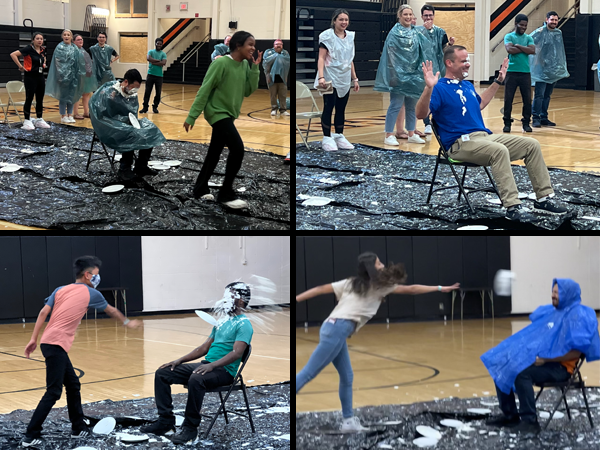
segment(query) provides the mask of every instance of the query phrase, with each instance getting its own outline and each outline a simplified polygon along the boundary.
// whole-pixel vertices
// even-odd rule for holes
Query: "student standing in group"
[[[23,107],[25,119],[22,129],[27,130],[34,130],[34,128],[51,128],[42,118],[43,110],[43,101],[45,90],[45,79],[42,72],[46,65],[46,49],[43,47],[44,37],[41,33],[34,33],[31,44],[20,50],[15,51],[11,53],[11,57],[20,70],[24,72],[24,84],[26,92],[26,100]],[[30,109],[35,95],[36,101],[36,111],[37,119],[30,120]],[[22,56],[25,64],[21,65],[18,58]]]
[[[223,44],[219,44],[215,45],[213,53],[211,55],[211,62],[229,53],[230,49],[229,48],[229,43],[231,38],[232,37],[228,35],[225,39]]]
[[[277,39],[274,44],[274,48],[266,50],[263,59],[263,66],[270,93],[271,105],[271,116],[276,116],[279,110],[281,115],[288,116],[290,114],[286,111],[287,81],[290,65],[290,56],[288,52],[283,49],[283,40]]]
[[[96,79],[92,71],[92,61],[90,55],[83,47],[83,37],[80,35],[75,35],[74,40],[75,44],[79,49],[85,60],[85,66],[86,74],[81,76],[80,82],[82,86],[82,97],[84,113],[83,116],[79,114],[79,101],[76,102],[74,106],[74,119],[81,120],[85,118],[89,118],[89,100],[92,94],[98,87]]]
[[[93,60],[93,71],[99,87],[109,81],[114,81],[115,79],[111,69],[111,64],[118,60],[119,56],[115,49],[106,44],[107,38],[106,33],[102,32],[97,35],[98,44],[90,47],[90,53]]]
[[[167,57],[166,53],[162,51],[163,43],[162,37],[155,40],[155,50],[151,50],[148,52],[147,59],[150,63],[147,78],[143,103],[143,107],[140,113],[145,115],[148,111],[148,106],[153,86],[156,90],[153,106],[153,113],[159,114],[158,105],[160,104],[163,78],[163,68],[167,62]]]

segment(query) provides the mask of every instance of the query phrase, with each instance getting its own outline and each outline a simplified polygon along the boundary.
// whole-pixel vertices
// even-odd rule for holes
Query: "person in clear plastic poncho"
[[[61,116],[61,123],[76,123],[72,115],[73,111],[73,105],[80,99],[83,92],[83,86],[81,82],[81,76],[85,74],[85,61],[83,56],[76,45],[72,43],[72,34],[70,30],[64,30],[62,34],[63,41],[55,48],[46,85],[46,94],[59,100],[59,109]]]
[[[595,311],[591,308],[581,304],[581,288],[573,279],[554,279],[552,285],[552,305],[539,306],[530,316],[531,324],[482,355],[481,359],[495,382],[502,416],[488,421],[488,425],[507,426],[519,424],[517,428],[511,428],[512,432],[534,432],[539,431],[533,387],[535,383],[568,381],[579,359],[583,354],[588,362],[600,360],[600,337],[598,333],[598,323]],[[518,411],[515,401],[515,392],[518,396],[520,403]]]
[[[263,59],[263,67],[270,93],[271,107],[272,108],[271,115],[276,117],[278,109],[277,99],[279,101],[279,111],[281,115],[289,115],[286,110],[287,81],[290,65],[290,56],[288,52],[283,49],[283,40],[277,39],[274,43],[274,48],[266,50]]]
[[[89,118],[89,100],[93,91],[95,91],[98,87],[97,81],[92,71],[92,61],[90,55],[83,47],[83,37],[80,35],[75,35],[74,42],[83,56],[85,61],[85,74],[80,76],[80,80],[84,113],[83,115],[79,115],[79,101],[75,102],[74,109],[74,118],[80,120],[85,118]]]
[[[548,109],[552,92],[558,80],[569,77],[562,33],[558,28],[559,17],[555,11],[549,11],[547,15],[545,24],[531,33],[536,49],[536,54],[528,56],[531,70],[531,79],[535,86],[535,92],[532,109],[533,121],[533,127],[548,126],[556,126],[548,118]]]
[[[126,72],[122,82],[116,81],[109,82],[100,87],[93,95],[90,102],[90,117],[94,130],[101,142],[113,149],[123,153],[120,163],[119,176],[125,180],[132,180],[135,176],[156,175],[157,172],[148,167],[148,162],[151,156],[152,148],[166,141],[161,131],[151,122],[146,118],[139,120],[140,129],[134,127],[129,117],[130,112],[137,118],[139,106],[137,92],[142,81],[140,73],[135,69],[131,69]],[[135,166],[135,174],[131,170],[134,150],[140,150]]]
[[[106,33],[102,32],[97,35],[98,44],[90,47],[89,51],[93,60],[93,72],[96,78],[98,85],[101,86],[107,82],[115,80],[114,74],[112,73],[111,64],[119,59],[119,56],[115,49],[105,43],[107,39]]]
[[[414,132],[416,125],[415,106],[424,88],[424,81],[421,66],[429,52],[430,41],[423,34],[419,33],[411,23],[414,15],[411,7],[407,5],[401,5],[398,14],[399,21],[388,34],[379,64],[374,89],[376,91],[390,93],[390,104],[386,115],[385,128],[386,137],[384,144],[398,146],[398,142],[394,136],[394,128],[398,114],[403,104],[405,104],[409,142],[414,143],[426,143]]]
[[[211,62],[218,58],[219,58],[226,55],[230,52],[229,46],[229,42],[231,38],[230,34],[225,39],[223,44],[219,44],[215,45],[213,53],[211,55]]]

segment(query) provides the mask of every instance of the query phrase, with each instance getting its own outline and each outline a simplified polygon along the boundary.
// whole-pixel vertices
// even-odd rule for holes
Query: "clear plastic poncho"
[[[482,355],[481,359],[495,382],[502,392],[509,394],[513,388],[514,382],[518,374],[535,363],[536,357],[552,359],[562,356],[573,350],[579,351],[585,355],[588,362],[600,360],[600,337],[598,333],[598,323],[594,310],[581,304],[581,292],[579,284],[570,279],[553,279],[553,286],[558,283],[559,297],[559,304],[556,308],[552,305],[539,306],[530,316],[531,324]]]
[[[60,101],[72,104],[76,103],[80,99],[83,92],[83,86],[80,81],[82,75],[85,75],[85,61],[83,56],[75,44],[68,45],[61,41],[55,49],[51,63],[47,80],[45,94],[51,96]]]
[[[90,117],[94,130],[102,142],[109,147],[120,152],[152,148],[166,141],[161,131],[150,121],[146,118],[139,120],[141,129],[134,128],[129,119],[129,112],[137,116],[139,105],[137,93],[129,95],[124,92],[119,81],[112,81],[103,85],[92,95],[89,104]]]
[[[533,31],[530,36],[533,38],[536,49],[536,54],[528,56],[531,70],[531,77],[532,83],[541,82],[552,84],[559,80],[570,76],[567,70],[566,54],[565,53],[562,32],[558,29],[551,31],[545,25]]]
[[[320,33],[319,38],[319,44],[323,43],[328,49],[328,54],[325,63],[323,75],[326,81],[331,81],[339,97],[343,97],[349,92],[351,84],[351,68],[355,52],[354,41],[355,33],[351,31],[346,31],[346,37],[342,39],[336,36],[334,30],[331,28]],[[317,72],[314,87],[317,88],[319,84],[319,76]]]
[[[424,50],[426,60],[432,61],[433,65],[433,74],[440,72],[440,78],[445,76],[446,68],[443,59],[443,44],[442,46],[443,39],[446,34],[444,29],[434,25],[430,31],[425,26],[418,26],[414,28],[429,40],[431,45],[425,47]]]
[[[104,46],[104,50],[98,43],[89,49],[91,55],[93,59],[93,67],[92,71],[96,78],[98,85],[101,86],[107,82],[116,80],[111,70],[111,64],[112,54],[114,50],[111,46],[107,45]]]
[[[600,59],[597,64],[598,76],[600,82]],[[600,45],[600,36],[599,38],[599,47]]]
[[[83,56],[85,61],[85,74],[81,76],[82,92],[84,94],[90,93],[94,91],[98,88],[98,84],[96,78],[93,74],[92,70],[93,66],[92,60],[88,52],[81,48],[79,49]]]
[[[423,92],[425,84],[422,69],[422,64],[429,53],[428,46],[432,45],[424,35],[415,30],[414,26],[407,28],[397,23],[389,33],[385,43],[378,67],[374,89],[375,91],[399,94],[414,98],[419,98]]]
[[[219,44],[215,45],[213,53],[211,55],[211,61],[215,60],[217,56],[224,56],[229,53],[230,50],[228,46],[224,44]]]
[[[264,52],[263,59],[263,67],[266,77],[267,77],[268,87],[271,87],[274,83],[275,76],[278,75],[287,83],[290,65],[290,56],[288,52],[282,49],[281,53],[277,53],[274,49],[269,49]]]

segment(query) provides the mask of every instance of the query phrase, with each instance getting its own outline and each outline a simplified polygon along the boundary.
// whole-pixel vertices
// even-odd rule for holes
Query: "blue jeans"
[[[407,131],[414,131],[416,126],[416,118],[415,109],[418,99],[409,97],[399,94],[390,93],[390,104],[386,115],[385,128],[385,133],[393,133],[398,114],[404,102],[405,103],[406,123]]]
[[[551,96],[556,83],[551,84],[542,82],[535,82],[535,91],[533,105],[533,118],[540,120],[548,120],[548,109],[550,101]]]
[[[67,115],[72,115],[73,111],[73,105],[72,103],[68,103],[61,101],[59,101],[59,109],[60,115],[64,115],[69,114]],[[67,111],[69,112],[64,112]]]
[[[296,376],[296,393],[298,393],[307,383],[313,379],[327,366],[332,362],[338,372],[340,378],[339,391],[339,395],[342,406],[342,411],[344,420],[353,416],[352,403],[352,391],[353,373],[347,346],[346,340],[354,331],[357,324],[353,321],[341,319],[329,319],[335,321],[335,323],[329,321],[324,322],[320,330],[320,341],[317,347],[312,354],[307,364]]]

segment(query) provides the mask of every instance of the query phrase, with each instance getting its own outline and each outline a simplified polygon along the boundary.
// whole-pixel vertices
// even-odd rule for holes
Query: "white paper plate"
[[[169,160],[171,161],[166,161],[162,164],[173,167],[181,165],[182,162],[177,160]]]
[[[149,161],[148,164],[149,165],[151,166],[156,165],[163,165],[163,162],[161,161]]]
[[[222,185],[223,184],[218,184],[211,182],[209,182],[208,185],[210,187],[221,187]]]
[[[437,445],[438,441],[437,439],[428,438],[426,437],[421,437],[423,438],[418,438],[414,440],[413,439],[413,444],[420,448],[433,447]]]
[[[416,427],[416,431],[423,436],[429,438],[440,440],[442,437],[441,433],[437,430],[431,427],[422,425]]]
[[[108,417],[101,420],[95,425],[93,429],[93,433],[107,435],[111,433],[114,429],[116,425],[116,421],[113,417]]]
[[[440,424],[446,426],[446,427],[461,428],[464,426],[464,423],[460,421],[452,419],[445,419],[441,421],[440,420]]]
[[[75,449],[73,450],[97,450],[96,448],[88,447],[79,447]]]
[[[528,194],[522,193],[518,193],[518,197],[519,199],[523,199],[528,197]]]
[[[205,312],[203,311],[197,310],[195,311],[198,316],[210,324],[214,326],[218,325],[217,324],[217,320],[213,317]]]
[[[19,170],[20,170],[21,166],[14,164],[8,164],[1,168],[0,171],[5,172],[15,172]]]
[[[487,230],[488,228],[487,226],[477,225],[469,225],[471,226],[466,226],[460,227],[456,230]]]
[[[324,197],[312,197],[301,203],[305,206],[324,206],[328,204],[332,201],[332,199]]]
[[[476,414],[491,414],[492,411],[490,409],[482,408],[471,408],[467,409],[468,412]]]
[[[183,416],[177,415],[175,415],[176,422],[176,426],[178,427],[182,425],[184,421],[185,420]]]
[[[496,198],[486,198],[487,202],[494,204],[501,205],[502,203],[500,199]]]
[[[21,149],[23,150],[19,150],[23,153],[27,153],[30,154],[35,153],[35,151],[26,149]]]
[[[541,411],[539,414],[540,418],[547,419],[550,417],[550,413],[546,411]],[[554,413],[553,419],[560,419],[564,417],[564,413],[558,411]]]
[[[117,433],[117,437],[121,439],[121,441],[126,442],[140,442],[148,440],[150,438],[146,435],[132,435],[125,433]]]
[[[166,170],[170,169],[170,166],[162,164],[157,164],[159,165],[153,165],[152,168],[158,170]]]
[[[119,192],[123,190],[124,189],[124,185],[113,185],[103,188],[102,191],[104,193],[111,194]]]
[[[141,127],[138,120],[133,113],[129,113],[129,119],[133,127],[137,129],[140,129]]]

